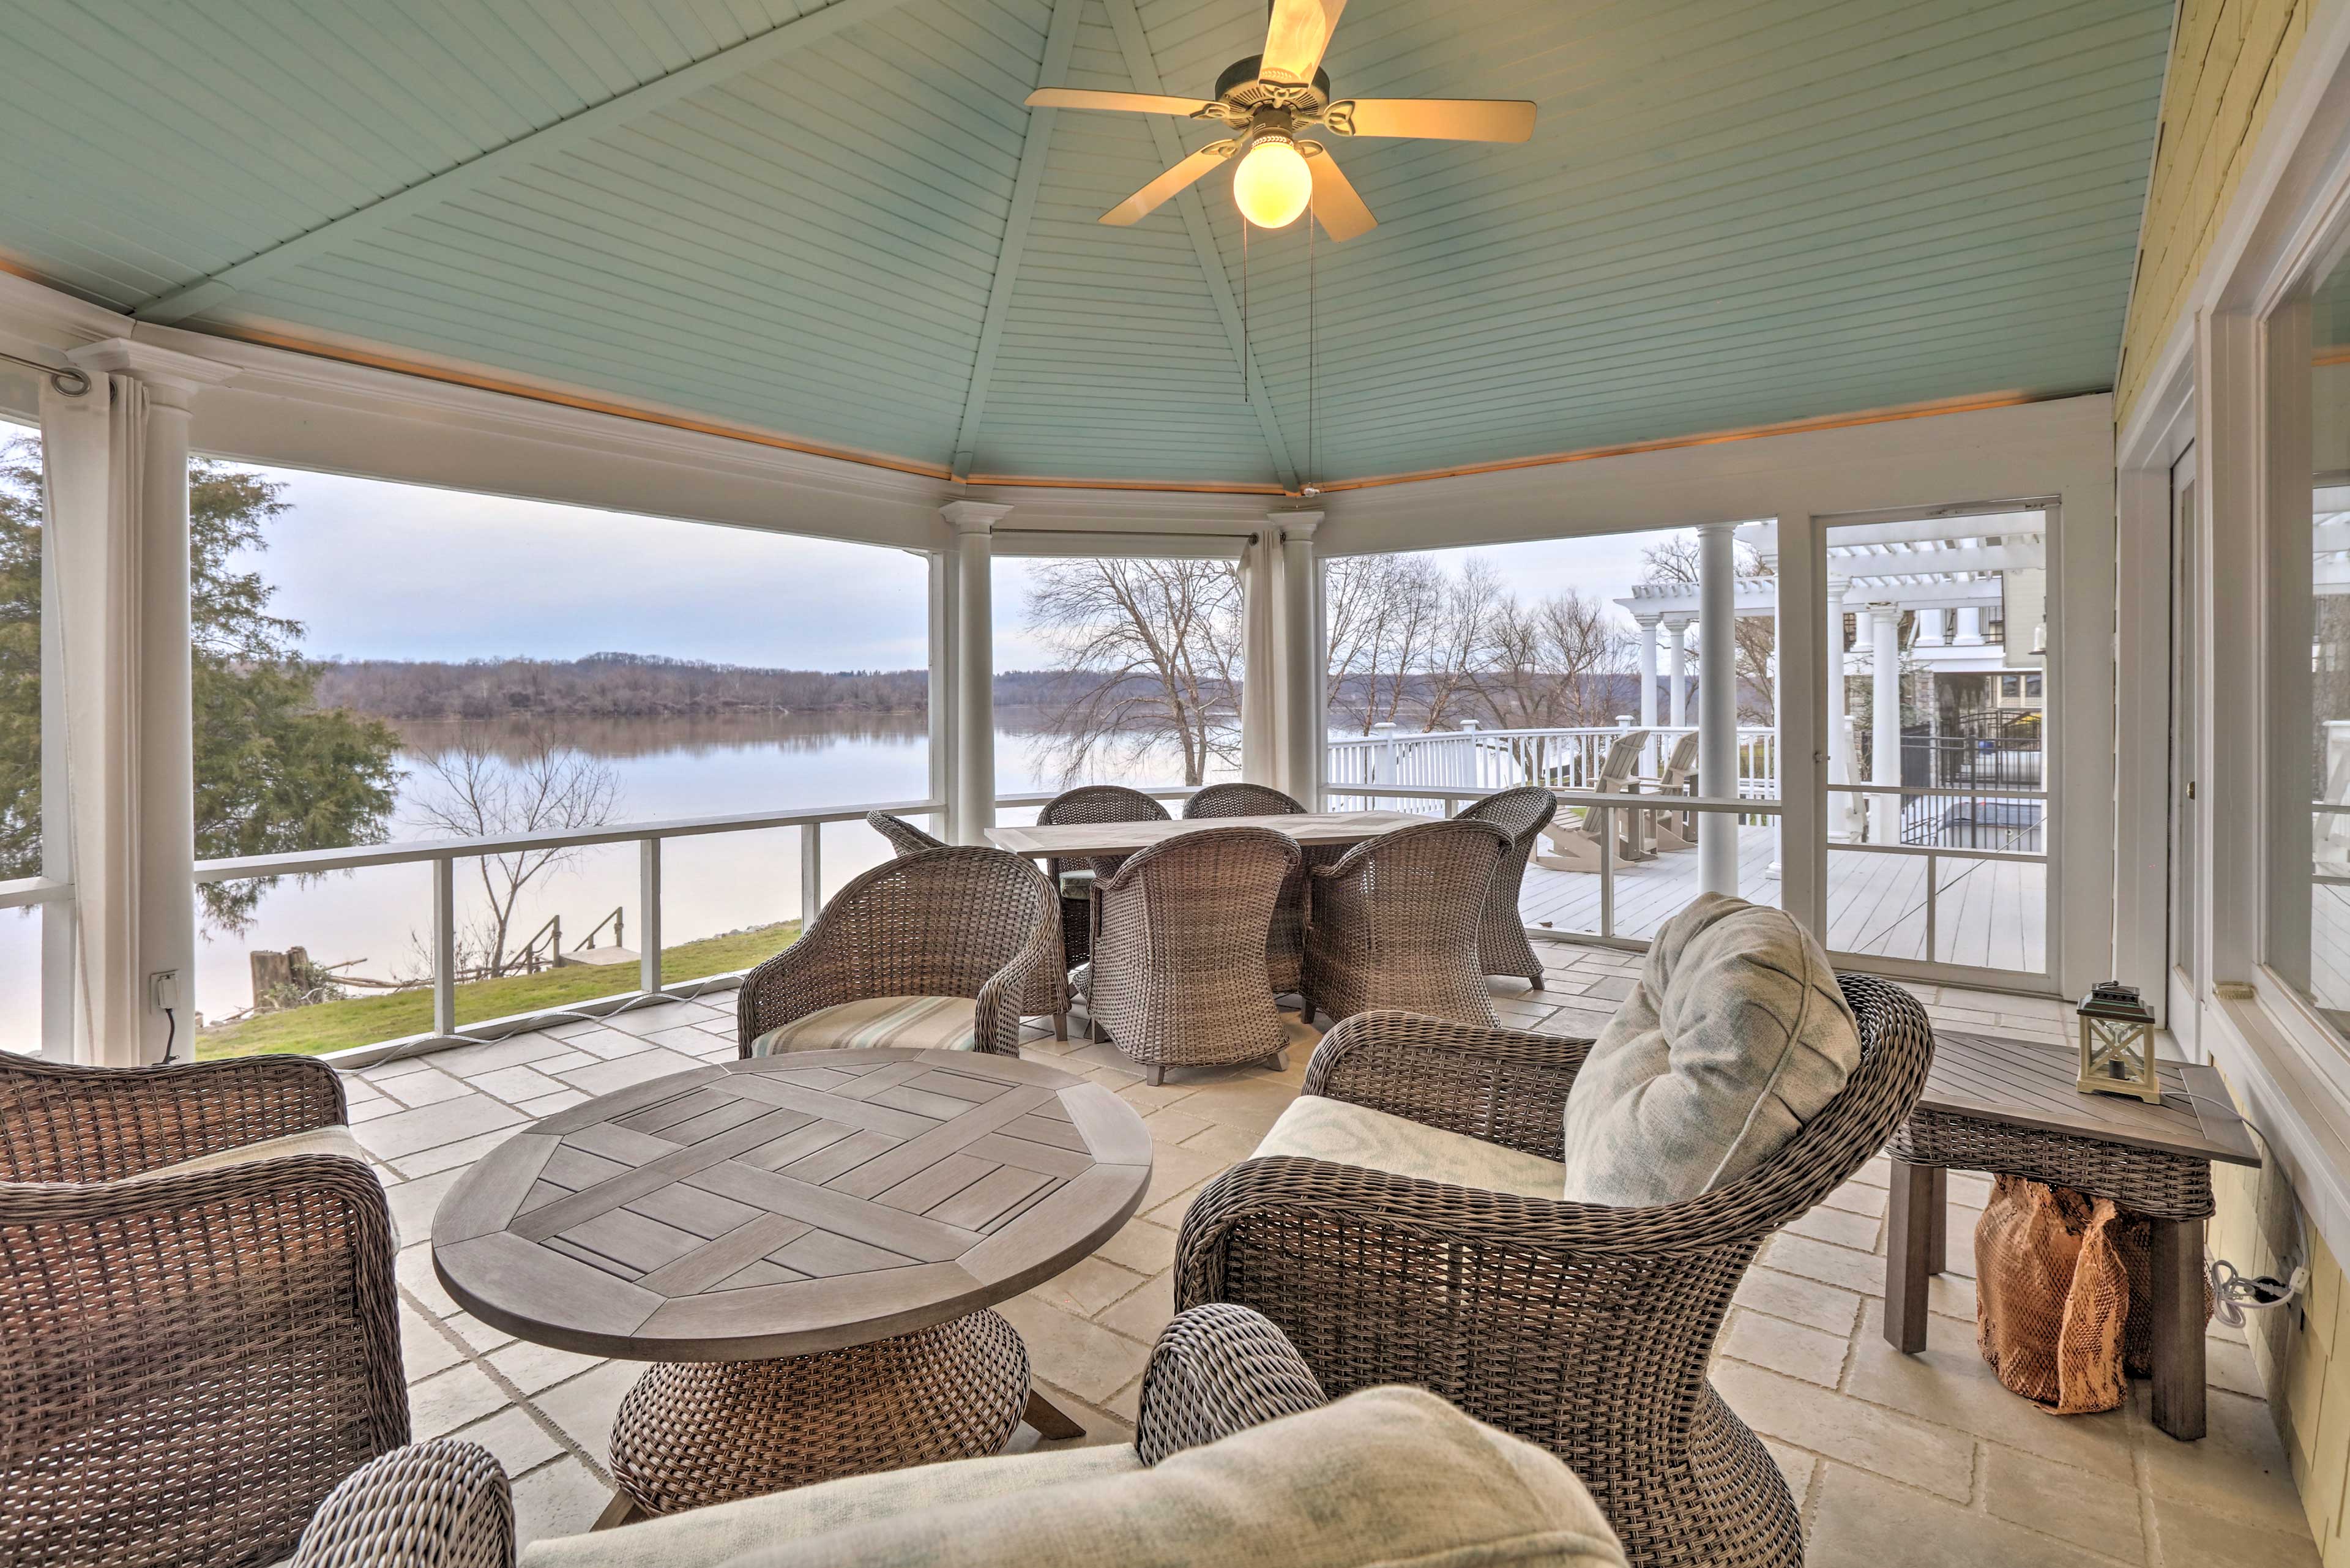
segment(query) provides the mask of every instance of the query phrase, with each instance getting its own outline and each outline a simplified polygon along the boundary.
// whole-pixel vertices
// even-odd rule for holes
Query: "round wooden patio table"
[[[1139,1206],[1151,1169],[1151,1138],[1135,1111],[1104,1087],[1053,1067],[992,1054],[883,1047],[790,1054],[708,1065],[604,1096],[535,1123],[474,1165],[441,1203],[432,1233],[435,1273],[455,1301],[484,1322],[525,1339],[585,1354],[655,1362],[623,1399],[612,1434],[612,1471],[622,1493],[606,1520],[687,1509],[846,1475],[1001,1451],[1024,1414],[1049,1438],[1082,1430],[1032,1392],[1025,1348],[1007,1321],[987,1308],[1067,1269],[1119,1228]]]

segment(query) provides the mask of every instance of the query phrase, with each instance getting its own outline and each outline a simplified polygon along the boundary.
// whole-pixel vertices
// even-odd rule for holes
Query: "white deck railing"
[[[1596,789],[1609,748],[1634,727],[1627,723],[1611,727],[1451,731],[1406,734],[1391,724],[1376,725],[1370,736],[1333,739],[1328,744],[1326,782],[1332,789],[1360,794],[1357,785],[1390,785],[1410,790],[1465,790],[1478,794],[1530,784],[1567,790]],[[1776,731],[1769,726],[1742,726],[1738,730],[1738,796],[1771,800],[1777,795]],[[1653,778],[1680,737],[1696,732],[1692,727],[1653,726],[1640,772]],[[1398,795],[1392,802],[1394,809],[1430,809],[1426,796]]]

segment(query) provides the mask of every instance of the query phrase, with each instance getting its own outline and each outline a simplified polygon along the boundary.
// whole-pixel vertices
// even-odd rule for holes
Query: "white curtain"
[[[44,466],[45,613],[56,618],[48,638],[53,653],[49,675],[62,689],[63,767],[46,770],[67,785],[62,799],[45,795],[44,813],[67,813],[63,865],[47,868],[73,881],[70,1053],[78,1063],[135,1065],[142,1015],[135,920],[139,906],[134,713],[138,651],[139,511],[145,457],[145,389],[130,377],[98,376],[88,392],[75,398],[45,382],[41,402]]]

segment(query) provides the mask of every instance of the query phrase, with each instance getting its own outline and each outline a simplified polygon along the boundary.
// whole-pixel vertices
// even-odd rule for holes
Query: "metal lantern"
[[[2110,981],[2098,983],[2078,1007],[2080,1063],[2077,1087],[2082,1092],[2136,1096],[2147,1102],[2159,1102],[2163,1095],[2157,1079],[2154,1053],[2155,1016],[2134,987]]]

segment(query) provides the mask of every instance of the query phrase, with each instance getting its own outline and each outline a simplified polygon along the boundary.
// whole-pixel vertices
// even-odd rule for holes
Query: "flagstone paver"
[[[1953,1174],[1950,1272],[1933,1281],[1929,1352],[1900,1357],[1880,1338],[1886,1168],[1880,1158],[1766,1246],[1740,1288],[1717,1354],[1717,1385],[1768,1444],[1795,1494],[1815,1565],[1919,1563],[2181,1568],[2185,1564],[2317,1563],[2241,1338],[2216,1333],[2211,1346],[2212,1436],[2193,1446],[2176,1443],[2150,1427],[2142,1389],[2128,1411],[2068,1420],[2046,1416],[1997,1386],[1973,1347],[1971,1228],[1989,1183]],[[525,1540],[586,1529],[609,1495],[605,1450],[613,1411],[639,1369],[519,1343],[462,1313],[432,1278],[428,1246],[431,1210],[459,1171],[526,1122],[605,1090],[733,1054],[733,996],[720,992],[373,1067],[348,1081],[359,1136],[390,1186],[405,1244],[399,1261],[408,1368],[419,1427],[483,1441],[513,1472],[518,1529]],[[1097,1077],[1146,1115],[1159,1168],[1142,1211],[1085,1262],[1003,1308],[1025,1335],[1038,1383],[1089,1428],[1087,1443],[1128,1440],[1149,1345],[1171,1307],[1176,1228],[1198,1187],[1252,1148],[1302,1085],[1311,1043],[1292,1050],[1289,1069],[1177,1069],[1153,1089],[1112,1046],[1089,1044],[1080,1013],[1066,1043],[1033,1025],[1023,1052]],[[1547,989],[1495,981],[1498,1009],[1511,1023],[1552,1033],[1595,1034],[1638,971],[1640,955],[1544,941]],[[2062,1039],[2068,1017],[2061,1002],[1913,986],[1934,1013],[1997,1033]]]

